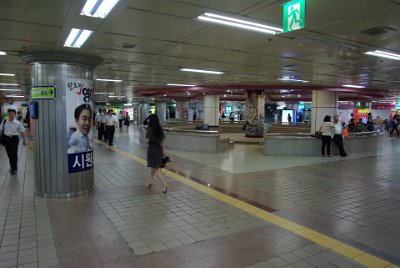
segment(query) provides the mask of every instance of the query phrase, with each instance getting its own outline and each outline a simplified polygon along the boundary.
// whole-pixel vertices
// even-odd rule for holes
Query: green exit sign
[[[288,2],[283,5],[283,32],[289,32],[295,30],[304,28],[305,24],[305,0],[294,0],[289,2]]]

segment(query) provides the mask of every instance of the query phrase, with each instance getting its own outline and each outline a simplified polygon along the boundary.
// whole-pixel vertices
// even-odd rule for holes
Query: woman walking
[[[151,114],[148,118],[148,127],[144,129],[145,141],[148,145],[147,156],[147,166],[150,168],[149,173],[148,181],[146,187],[151,189],[153,182],[155,174],[163,184],[163,193],[167,193],[168,189],[168,185],[161,170],[163,166],[162,160],[164,155],[163,150],[162,143],[165,137],[158,118],[157,114]]]

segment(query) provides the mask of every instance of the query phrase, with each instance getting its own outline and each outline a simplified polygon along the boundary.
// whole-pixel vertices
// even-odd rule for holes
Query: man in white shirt
[[[111,147],[113,144],[113,138],[116,126],[117,126],[117,117],[113,115],[113,110],[111,109],[109,109],[106,117],[105,118],[105,125],[106,141],[106,143],[108,139],[108,143]]]
[[[333,140],[336,144],[339,150],[339,152],[340,156],[345,157],[347,156],[347,154],[344,149],[343,140],[343,134],[342,136],[343,128],[341,122],[339,121],[339,117],[340,116],[336,115],[334,117],[334,127],[335,125]]]
[[[6,149],[7,155],[9,159],[10,168],[10,172],[13,176],[17,170],[18,152],[19,138],[19,133],[23,140],[23,145],[26,145],[25,130],[23,126],[16,118],[16,108],[8,108],[8,120],[3,120],[0,126],[0,133],[4,134],[3,139],[4,137],[4,145]]]

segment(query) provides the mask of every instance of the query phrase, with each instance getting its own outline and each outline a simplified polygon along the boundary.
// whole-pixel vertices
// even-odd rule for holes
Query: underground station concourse
[[[19,139],[17,170],[11,168],[5,146],[0,146],[0,267],[249,267],[400,267],[400,141],[397,129],[400,101],[400,0],[394,0],[110,0],[2,0],[0,6],[0,112],[2,133],[11,139],[9,116],[15,113],[28,144]],[[150,169],[147,165],[147,150],[143,122],[152,112],[156,113],[164,130],[164,152],[171,160],[159,172],[168,184],[167,188],[157,179],[148,187]],[[339,130],[346,154],[332,141],[331,152],[321,154],[320,130],[326,115],[339,117],[339,126],[347,126],[352,117],[371,127],[356,133]],[[116,126],[113,140],[103,141],[99,131],[100,109],[112,109]],[[118,125],[119,116],[127,119],[127,124]],[[85,123],[81,123],[81,114],[86,114]]]

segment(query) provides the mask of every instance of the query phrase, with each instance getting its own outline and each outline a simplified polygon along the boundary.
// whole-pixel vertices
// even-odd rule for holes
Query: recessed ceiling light
[[[72,28],[72,29],[68,36],[66,42],[65,40],[64,46],[67,47],[80,48],[86,41],[91,35],[93,32],[89,30],[80,29],[74,28]]]
[[[0,55],[7,55],[7,53],[3,51],[0,51]]]
[[[100,18],[105,18],[113,8],[118,2],[120,0],[87,0],[84,6],[80,15],[81,15]]]
[[[125,98],[125,96],[119,96],[118,96],[111,95],[107,97],[111,98]]]
[[[365,88],[365,86],[352,85],[348,84],[346,85],[342,85],[343,87],[356,88]]]
[[[197,20],[211,22],[225,25],[230,26],[236,27],[248,30],[260,32],[270,34],[275,34],[279,33],[283,31],[281,28],[274,27],[259,23],[252,22],[247,19],[248,18],[231,17],[207,12],[202,15],[197,16]]]
[[[287,77],[282,77],[284,78],[280,78],[277,80],[288,82],[298,82],[307,83],[310,81],[300,79],[296,79]]]
[[[7,86],[17,86],[20,84],[12,83],[0,83],[0,85]]]
[[[12,89],[4,88],[0,88],[0,91],[23,91],[20,89]]]
[[[5,73],[0,73],[0,76],[15,76],[15,74]]]
[[[217,71],[202,70],[198,69],[182,68],[181,71],[192,72],[204,73],[211,74],[219,74],[217,75],[223,74],[223,72]]]
[[[11,98],[23,98],[26,96],[20,95],[6,95],[6,97]]]
[[[171,83],[167,83],[168,86],[176,86],[189,87],[193,87],[197,85],[189,84],[179,84]]]
[[[122,80],[107,79],[98,78],[95,80],[100,81],[115,82],[122,82]]]
[[[400,60],[400,54],[397,54],[383,51],[377,50],[373,51],[364,52],[366,53],[364,54],[371,55],[379,57],[387,58],[389,59]]]

